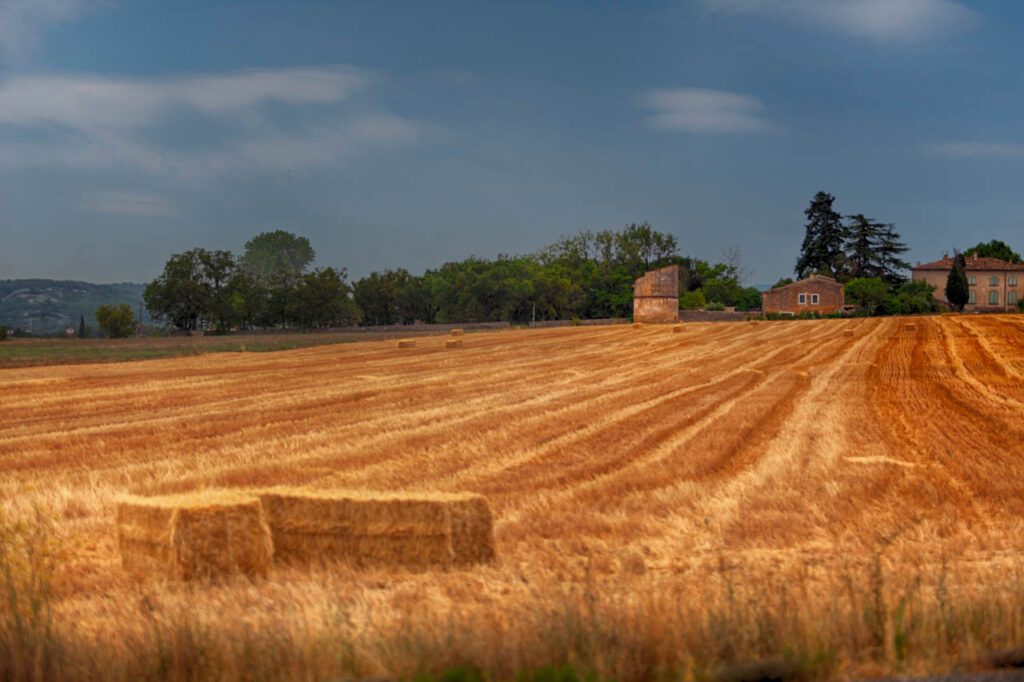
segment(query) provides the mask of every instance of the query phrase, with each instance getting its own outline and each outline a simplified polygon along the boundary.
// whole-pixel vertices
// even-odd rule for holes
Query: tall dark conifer
[[[86,338],[87,334],[86,326],[84,320],[84,315],[80,315],[80,323],[78,329],[78,334],[77,334],[79,338]]]
[[[884,226],[867,218],[861,213],[848,218],[846,247],[847,257],[846,266],[843,279],[864,278],[872,278],[881,276],[882,272],[881,258],[878,249],[881,231]]]
[[[892,286],[901,285],[906,279],[900,272],[910,268],[910,263],[903,260],[901,256],[909,250],[907,246],[900,241],[900,235],[894,230],[894,224],[880,224],[877,246],[877,252],[881,268],[880,277]]]
[[[806,231],[800,254],[796,264],[795,271],[798,277],[804,277],[817,272],[822,272],[834,277],[840,273],[845,257],[844,249],[846,238],[846,230],[842,222],[842,217],[831,207],[836,197],[825,192],[818,192],[812,200],[809,207],[804,211],[807,218]]]
[[[945,290],[946,300],[955,307],[958,311],[962,311],[969,299],[969,287],[965,271],[966,267],[965,259],[961,253],[955,253],[953,266],[947,278],[947,282]]]

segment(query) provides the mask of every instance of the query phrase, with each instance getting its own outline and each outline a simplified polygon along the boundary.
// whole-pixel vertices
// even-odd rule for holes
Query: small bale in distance
[[[400,340],[398,343],[398,348],[403,349],[414,348],[416,344],[414,340]]]
[[[232,491],[218,491],[155,497],[126,496],[117,501],[117,542],[124,568],[131,573],[187,580],[224,577],[239,574],[250,576],[265,576],[274,553],[269,529],[264,521],[261,504],[257,497]]]
[[[850,329],[847,329],[843,331],[843,335],[847,337],[853,337],[855,334],[854,330]]]
[[[446,348],[452,349],[463,348],[463,342],[460,338],[460,340],[452,340],[446,341]]]
[[[642,328],[642,324],[640,323],[635,322],[631,324],[633,329],[638,329]]]
[[[450,332],[451,336],[460,336],[464,335],[464,330],[460,328],[455,328],[457,329],[452,329]]]
[[[672,332],[675,333],[680,333],[684,331],[684,327],[681,325],[674,325],[672,328]]]
[[[907,323],[905,326],[905,330],[908,331],[913,331],[916,329],[916,325],[913,323]]]

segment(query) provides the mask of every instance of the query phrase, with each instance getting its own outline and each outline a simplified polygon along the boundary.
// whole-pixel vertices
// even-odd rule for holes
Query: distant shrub
[[[1024,312],[1024,299],[1020,299],[1019,301],[1018,299],[1018,309],[1023,312]]]
[[[705,309],[707,311],[724,311],[726,307],[723,303],[717,301],[713,301],[706,304]]]
[[[698,310],[706,305],[706,300],[701,289],[685,292],[679,299],[679,307],[684,310]]]
[[[7,330],[6,326],[0,325],[0,341],[2,341],[6,340],[7,336]]]
[[[571,325],[574,326],[580,326],[581,324],[580,318],[577,316],[573,316],[571,319]]]

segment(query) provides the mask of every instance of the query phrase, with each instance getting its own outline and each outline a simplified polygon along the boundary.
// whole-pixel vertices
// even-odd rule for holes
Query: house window
[[[976,283],[976,277],[974,276],[970,276],[969,279],[969,284],[971,285],[975,285]]]
[[[1007,301],[1007,305],[1015,305],[1017,302],[1017,292],[1012,290],[1008,292]]]
[[[806,294],[802,293],[801,292],[798,296],[798,302],[801,304],[806,304]]]
[[[998,279],[999,278],[995,276],[991,276],[989,282],[990,282],[990,286],[996,286],[999,284]]]
[[[1011,286],[1016,286],[1017,284],[1017,280],[1016,276],[1009,276],[1008,280],[1008,284]]]
[[[815,293],[811,295],[811,303],[814,304],[818,304],[819,302],[819,294]]]
[[[989,305],[998,305],[999,301],[999,291],[989,291]]]
[[[975,304],[976,302],[976,291],[972,289],[969,293],[969,299],[968,303],[971,304]]]

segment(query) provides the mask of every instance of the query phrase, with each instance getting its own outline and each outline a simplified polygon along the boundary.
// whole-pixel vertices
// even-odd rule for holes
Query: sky
[[[159,275],[169,255],[196,247],[242,252],[248,238],[279,228],[310,238],[319,266],[346,267],[351,279],[401,266],[415,273],[467,258],[532,253],[566,235],[642,222],[676,236],[681,253],[716,262],[733,246],[740,250],[746,283],[768,284],[791,274],[804,233],[804,210],[818,190],[836,195],[835,210],[893,223],[909,247],[910,262],[936,260],[946,251],[997,238],[1024,250],[1024,194],[1019,187],[1024,167],[1024,3],[962,0],[699,0],[611,2],[547,1],[322,2],[243,0],[0,0],[0,279],[34,277],[108,282],[147,282]]]

